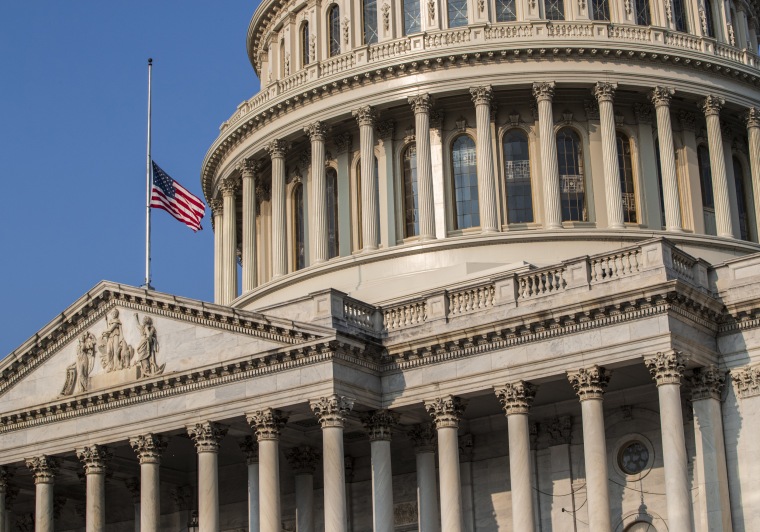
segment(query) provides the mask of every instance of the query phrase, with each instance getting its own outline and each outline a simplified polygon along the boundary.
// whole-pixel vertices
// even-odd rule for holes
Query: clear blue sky
[[[144,278],[145,153],[148,56],[154,58],[153,157],[170,176],[200,196],[200,168],[204,154],[218,134],[218,126],[233,113],[239,103],[257,93],[259,85],[244,49],[248,23],[258,2],[249,0],[131,0],[125,3],[100,0],[5,0],[0,3],[0,181],[3,185],[4,211],[0,225],[0,270],[3,290],[0,305],[0,357],[7,355],[102,279],[139,286]],[[162,211],[153,210],[153,285],[160,291],[205,300],[213,298],[213,238],[208,209],[203,231],[196,234]]]

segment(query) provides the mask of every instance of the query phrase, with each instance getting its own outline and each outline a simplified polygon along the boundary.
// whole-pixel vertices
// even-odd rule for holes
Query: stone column
[[[582,412],[583,437],[589,524],[589,529],[595,532],[610,532],[611,528],[608,482],[608,470],[603,405],[603,393],[609,381],[609,373],[602,367],[596,365],[568,372],[568,378],[580,400]]]
[[[374,146],[375,142],[374,129],[377,116],[374,107],[365,105],[352,113],[356,119],[360,129],[361,185],[361,192],[362,218],[361,222],[363,250],[367,251],[377,249],[379,245],[380,231],[378,224],[379,200],[377,193],[376,178],[374,163]]]
[[[257,441],[252,436],[247,436],[240,443],[240,448],[246,458],[248,478],[248,530],[251,532],[260,532],[259,482],[259,454]]]
[[[436,432],[434,423],[416,424],[408,433],[414,445],[416,460],[418,519],[419,532],[440,532],[439,516],[437,496],[435,456],[436,442]]]
[[[344,458],[343,445],[343,430],[345,418],[353,407],[354,400],[337,394],[310,401],[310,408],[318,419],[322,428],[323,442],[324,506],[324,529],[333,532],[347,532],[347,513]]]
[[[308,447],[298,447],[290,449],[287,453],[287,458],[295,475],[296,526],[297,532],[314,532],[313,510],[314,490],[313,476],[316,470],[316,465],[319,455],[315,449]]]
[[[10,484],[6,484],[6,489],[4,505],[5,509],[5,521],[4,519],[5,532],[12,532],[11,521],[12,511],[13,505],[15,500],[18,495],[19,489],[18,487]]]
[[[103,532],[105,528],[105,485],[106,463],[112,455],[106,447],[98,445],[84,447],[76,450],[77,456],[83,464],[86,478],[86,532]]]
[[[272,167],[271,190],[271,205],[272,211],[271,220],[272,279],[288,274],[287,224],[286,219],[286,183],[284,158],[287,150],[287,143],[281,140],[274,140],[265,147],[271,158]]]
[[[269,408],[247,415],[247,419],[257,438],[259,450],[259,496],[260,526],[261,532],[281,532],[281,513],[279,467],[279,440],[281,431],[288,418],[280,411]]]
[[[57,458],[46,455],[42,455],[37,457],[26,459],[26,464],[32,473],[34,478],[35,488],[35,532],[54,532],[54,499],[53,492],[55,476],[60,466],[60,462]]]
[[[621,229],[625,227],[624,222],[622,202],[622,194],[616,138],[616,130],[613,101],[617,87],[617,83],[598,82],[593,91],[599,105],[605,184],[606,203],[608,220],[608,227],[612,229]]]
[[[476,145],[479,207],[481,231],[485,233],[499,232],[498,211],[496,196],[496,184],[494,175],[490,120],[490,105],[493,98],[493,92],[491,86],[482,86],[470,88],[471,97],[476,109],[476,128],[477,134]]]
[[[223,195],[222,234],[222,298],[221,303],[227,305],[237,297],[237,247],[236,230],[237,226],[236,217],[236,194],[239,188],[239,180],[235,177],[228,177],[222,180],[220,187]]]
[[[528,414],[536,393],[536,387],[526,381],[520,381],[513,383],[509,383],[503,388],[494,390],[507,416],[508,428],[510,476],[510,484],[512,503],[513,530],[520,530],[531,531],[535,530],[533,499],[533,488],[531,480],[531,461],[530,429],[528,421]]]
[[[460,418],[466,406],[466,401],[450,395],[425,402],[426,411],[433,418],[437,430],[439,461],[441,520],[441,529],[447,532],[462,532],[463,516],[459,462],[458,427]]]
[[[725,103],[722,98],[710,95],[699,104],[706,116],[709,149],[715,206],[716,225],[718,236],[726,238],[734,238],[730,207],[727,176],[720,120],[720,111]]]
[[[748,154],[751,172],[751,180],[754,198],[755,216],[757,227],[757,234],[760,235],[760,107],[753,107],[748,110],[746,117],[746,123],[748,131]]]
[[[220,441],[226,435],[228,428],[208,421],[186,427],[188,434],[193,440],[198,454],[198,494],[199,532],[218,532],[220,523],[219,518],[218,454]]]
[[[463,532],[474,532],[475,528],[475,519],[474,510],[475,506],[474,495],[474,487],[473,470],[472,466],[474,451],[474,436],[470,433],[463,433],[458,439],[460,483],[461,489],[460,494],[462,501],[462,528]]]
[[[243,218],[242,245],[242,292],[247,292],[256,288],[257,278],[256,249],[256,191],[255,175],[261,165],[256,161],[248,159],[242,162],[239,168],[242,178],[242,196]]]
[[[434,193],[430,133],[430,111],[433,101],[429,94],[423,94],[409,98],[408,101],[411,106],[415,116],[415,142],[417,157],[417,176],[419,220],[419,234],[420,240],[432,240],[436,238]]]
[[[671,100],[675,90],[670,87],[659,86],[654,88],[650,95],[656,111],[659,146],[659,152],[665,217],[664,224],[668,231],[682,232],[682,223],[677,176],[670,109]]]
[[[686,358],[676,350],[658,354],[644,361],[657,385],[659,401],[665,476],[665,487],[668,515],[668,527],[673,530],[692,530],[691,496],[689,485],[687,459],[680,393],[682,375],[685,368]]]
[[[6,520],[8,512],[6,505],[6,495],[9,481],[13,475],[5,466],[0,467],[0,532],[11,532],[6,526]]]
[[[325,262],[329,259],[329,239],[325,161],[325,139],[329,128],[322,122],[317,121],[304,128],[311,141],[311,154],[312,190],[314,191],[313,216],[312,220],[313,228],[312,234],[314,239],[313,248],[314,264]]]
[[[377,410],[364,417],[363,421],[369,437],[371,449],[373,529],[374,532],[394,532],[394,519],[393,492],[391,458],[391,432],[393,427],[398,421],[398,414],[385,410]]]
[[[134,513],[134,528],[135,532],[141,532],[141,508],[140,479],[133,477],[124,480],[125,485],[131,494],[132,498]]]
[[[730,506],[726,457],[720,396],[726,376],[714,366],[695,369],[690,379],[694,417],[696,451],[695,468],[699,482],[697,493],[700,500],[696,529],[702,531],[729,532],[733,530]]]
[[[138,457],[140,465],[140,527],[142,532],[158,532],[160,528],[160,463],[161,455],[167,446],[167,442],[164,437],[151,433],[129,438],[130,445]]]
[[[555,91],[555,82],[538,82],[533,84],[533,94],[537,101],[539,118],[539,129],[543,185],[544,191],[544,229],[562,229],[562,218],[556,138],[554,131],[554,124],[552,103]]]
[[[222,289],[223,283],[222,279],[223,273],[222,269],[223,259],[223,201],[219,199],[212,199],[209,204],[212,211],[214,236],[214,302],[218,304],[222,304]]]

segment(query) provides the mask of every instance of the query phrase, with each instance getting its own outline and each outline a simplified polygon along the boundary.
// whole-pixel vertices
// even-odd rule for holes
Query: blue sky
[[[246,30],[257,2],[248,0],[131,0],[127,3],[98,0],[5,0],[0,3],[0,172],[5,210],[0,227],[0,273],[4,282],[0,310],[0,357],[4,357],[102,279],[139,286],[144,276],[145,149],[148,57],[154,57],[153,124],[153,157],[169,175],[200,196],[200,168],[204,154],[218,134],[218,126],[233,113],[238,103],[258,92],[259,85],[245,51]],[[160,291],[205,300],[213,298],[213,237],[207,212],[203,231],[196,234],[162,211],[153,210],[153,285]]]

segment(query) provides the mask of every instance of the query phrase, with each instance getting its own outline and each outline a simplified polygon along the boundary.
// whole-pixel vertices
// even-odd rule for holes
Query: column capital
[[[725,104],[725,100],[722,98],[713,95],[709,95],[698,104],[700,108],[706,116],[719,116],[721,110]]]
[[[83,464],[85,475],[96,474],[105,474],[107,463],[112,458],[113,453],[109,451],[107,447],[100,445],[84,446],[76,450],[76,455]]]
[[[478,105],[489,105],[493,99],[493,91],[491,85],[486,85],[484,86],[472,87],[469,89],[473,103],[477,106]]]
[[[658,386],[669,384],[681,384],[686,362],[688,358],[678,351],[672,350],[665,352],[660,352],[651,357],[645,358],[644,363]]]
[[[241,450],[245,456],[247,465],[257,464],[259,461],[259,455],[258,442],[251,436],[247,436],[239,442],[239,446]]]
[[[228,427],[212,422],[201,422],[186,427],[188,434],[194,442],[196,449],[198,453],[209,452],[217,453],[219,449],[220,440],[227,434]]]
[[[534,82],[532,90],[534,98],[539,102],[542,101],[552,101],[555,93],[556,86],[556,82],[550,81],[552,82]]]
[[[46,455],[41,455],[41,456],[25,459],[26,465],[33,474],[35,484],[50,484],[54,483],[55,476],[60,466],[60,459]]]
[[[243,179],[254,178],[256,172],[260,170],[262,166],[262,161],[257,159],[250,158],[248,159],[244,159],[238,163],[236,167],[240,172]]]
[[[398,423],[399,415],[386,409],[382,409],[374,411],[363,417],[362,421],[368,434],[370,442],[375,441],[390,441],[392,436],[391,432],[393,427]]]
[[[745,117],[745,121],[748,128],[760,128],[760,107],[753,107],[749,108]]]
[[[415,114],[420,113],[429,113],[431,109],[434,102],[433,98],[427,93],[417,95],[408,97],[408,102],[412,109]]]
[[[333,395],[310,401],[310,408],[319,421],[322,428],[333,427],[343,428],[345,418],[354,406],[354,399],[339,395],[333,393]]]
[[[415,425],[407,432],[408,435],[413,442],[415,451],[416,453],[427,452],[435,452],[436,448],[437,432],[434,423],[429,422]]]
[[[258,441],[271,440],[279,440],[282,429],[287,422],[288,416],[281,411],[269,408],[246,415],[246,419],[253,430]]]
[[[320,453],[310,446],[303,447],[295,447],[286,451],[286,458],[291,467],[295,475],[304,474],[312,475],[315,473],[317,464],[320,457]]]
[[[383,139],[387,139],[392,138],[395,132],[395,122],[392,120],[385,120],[377,124],[377,131],[379,138]]]
[[[222,215],[223,211],[223,200],[217,198],[209,201],[209,205],[212,211],[212,216]]]
[[[720,399],[721,393],[725,383],[725,372],[721,371],[714,365],[710,365],[705,367],[695,368],[692,374],[689,378],[692,390],[692,401],[707,399]]]
[[[424,402],[424,405],[426,410],[433,419],[436,429],[447,428],[458,428],[459,422],[468,402],[456,396],[449,395]]]
[[[730,371],[737,397],[743,398],[760,395],[760,366],[756,365],[754,366],[744,366],[735,368]]]
[[[219,189],[222,191],[223,197],[227,197],[234,196],[240,187],[240,179],[235,176],[228,176],[220,181]]]
[[[132,500],[135,505],[141,502],[140,491],[140,479],[135,477],[131,477],[124,480],[125,485],[132,496]]]
[[[607,82],[597,82],[593,90],[593,93],[598,102],[613,102],[614,100],[615,93],[617,89],[617,83]]]
[[[513,383],[508,383],[502,388],[495,388],[494,391],[507,416],[515,414],[528,414],[530,408],[534,400],[537,389],[535,385],[525,381],[518,381]]]
[[[14,477],[14,473],[4,466],[0,467],[0,494],[6,493],[9,481]],[[0,504],[2,504],[2,497],[0,497]]]
[[[694,113],[681,110],[678,115],[679,122],[683,130],[696,131],[697,115]]]
[[[341,154],[351,152],[353,148],[353,136],[348,132],[343,133],[333,137],[333,141],[336,147],[336,153]]]
[[[265,150],[271,158],[284,158],[290,146],[289,143],[280,139],[273,140],[265,146]]]
[[[657,107],[665,106],[668,107],[670,106],[672,98],[675,93],[675,89],[671,87],[665,86],[657,86],[648,94],[653,104]]]
[[[129,443],[139,460],[139,464],[148,463],[160,464],[160,459],[163,452],[166,448],[168,444],[167,440],[162,436],[151,433],[150,433],[129,438]]]
[[[374,126],[377,119],[377,114],[374,106],[369,106],[364,106],[352,111],[352,116],[356,119],[359,126]]]
[[[328,133],[330,128],[324,122],[320,121],[316,121],[304,127],[304,131],[307,135],[311,142],[317,142],[319,141],[324,142]]]
[[[19,493],[19,489],[18,486],[11,484],[7,484],[6,488],[5,499],[5,507],[8,511],[12,510],[13,505]]]
[[[594,365],[588,368],[580,368],[576,371],[568,371],[567,376],[570,383],[573,387],[575,392],[581,401],[592,399],[601,399],[608,384],[611,373],[604,368],[597,365]]]

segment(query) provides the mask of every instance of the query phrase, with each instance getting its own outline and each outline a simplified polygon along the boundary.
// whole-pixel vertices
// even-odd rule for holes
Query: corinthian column
[[[760,107],[753,107],[748,110],[746,117],[746,121],[748,132],[748,140],[749,148],[748,153],[751,171],[751,179],[754,198],[755,216],[758,232],[760,236]]]
[[[650,96],[656,110],[659,145],[659,152],[664,206],[665,210],[665,226],[668,231],[682,232],[682,223],[678,187],[670,110],[671,99],[675,91],[671,87],[658,86],[653,89]]]
[[[310,408],[318,419],[322,428],[323,442],[324,506],[324,529],[333,532],[347,532],[347,517],[344,456],[343,447],[343,430],[345,418],[353,407],[354,400],[337,394],[310,401]]]
[[[599,105],[601,129],[603,159],[605,178],[606,203],[608,219],[608,227],[614,229],[621,229],[625,227],[624,222],[622,202],[622,194],[616,138],[616,130],[613,104],[617,83],[598,82],[593,91]]]
[[[435,464],[436,434],[435,425],[431,423],[422,423],[414,426],[408,433],[414,445],[416,460],[418,519],[419,532],[439,532],[440,530],[437,494]]]
[[[311,222],[313,226],[312,234],[314,239],[313,246],[315,263],[320,263],[329,260],[329,238],[327,204],[327,192],[325,172],[325,138],[329,128],[322,122],[315,122],[304,128],[311,141],[311,158],[312,188],[314,192],[313,215]]]
[[[458,431],[459,422],[467,402],[457,397],[451,395],[425,402],[426,411],[433,419],[437,430],[439,461],[441,520],[441,528],[446,532],[461,532],[463,528],[463,513],[461,495]]]
[[[219,199],[212,199],[209,204],[212,211],[214,236],[214,302],[218,304],[222,303],[222,293],[223,281],[222,282],[223,270],[223,201]]]
[[[733,227],[731,218],[727,176],[725,164],[725,159],[720,121],[720,111],[725,103],[723,99],[710,95],[700,105],[706,117],[709,149],[715,206],[716,225],[718,236],[728,238],[733,238]]]
[[[271,158],[272,167],[271,194],[272,220],[271,227],[272,233],[271,238],[273,279],[287,274],[287,256],[286,191],[285,166],[284,159],[288,144],[281,140],[274,140],[265,147]]]
[[[83,464],[86,478],[86,532],[103,532],[105,528],[105,483],[106,463],[112,456],[105,446],[94,445],[75,450],[77,456]]]
[[[533,84],[533,94],[537,101],[539,117],[539,128],[544,194],[544,228],[549,229],[557,229],[562,228],[562,219],[556,137],[554,133],[554,124],[552,103],[555,90],[555,82],[538,82]]]
[[[490,121],[490,104],[493,97],[493,92],[491,86],[482,86],[469,89],[476,109],[476,126],[477,136],[476,145],[479,207],[481,231],[487,233],[499,231],[498,212],[496,197],[496,186],[494,174]]]
[[[151,433],[129,438],[130,445],[138,457],[140,465],[140,532],[157,532],[160,528],[160,461],[161,455],[167,446],[167,440],[161,436]]]
[[[692,530],[691,505],[691,496],[689,486],[685,440],[680,393],[681,382],[686,360],[678,351],[672,351],[658,354],[644,361],[657,385],[659,399],[665,478],[665,487],[668,517],[668,527],[673,530]]]
[[[288,418],[280,411],[269,408],[247,415],[247,419],[257,438],[259,449],[259,493],[260,527],[261,532],[281,532],[281,510],[279,472],[279,440],[281,431]]]
[[[12,478],[13,474],[5,467],[0,467],[0,532],[11,532],[6,527],[6,519],[8,511],[6,504],[6,497],[9,480]]]
[[[374,162],[375,158],[374,153],[374,129],[377,116],[373,106],[364,106],[352,112],[359,126],[360,133],[361,181],[361,192],[362,218],[361,222],[363,250],[373,250],[379,247],[380,232],[378,223],[379,203]]]
[[[573,372],[568,372],[568,378],[581,402],[584,448],[584,458],[586,466],[586,477],[589,522],[589,529],[595,532],[610,532],[611,528],[608,483],[608,474],[603,405],[603,393],[609,381],[609,375],[603,367],[594,365],[588,368],[582,368]]]
[[[310,447],[296,447],[288,451],[287,458],[295,475],[296,522],[296,530],[299,532],[313,532],[314,528],[313,513],[313,500],[314,496],[313,477],[316,469],[316,465],[319,455],[316,450]]]
[[[226,305],[236,298],[237,294],[237,249],[236,230],[237,226],[236,217],[236,193],[239,188],[239,180],[235,177],[228,177],[223,180],[220,186],[223,195],[222,236],[223,243],[222,266],[222,298],[221,303]]]
[[[248,521],[249,525],[248,530],[251,532],[260,532],[259,482],[259,462],[258,443],[250,436],[246,436],[240,443],[240,447],[246,458],[248,477]]]
[[[243,225],[242,238],[242,278],[243,292],[248,292],[256,287],[257,270],[256,259],[256,219],[255,174],[260,166],[256,160],[245,160],[240,165],[242,180]]]
[[[507,416],[509,445],[510,480],[512,503],[513,530],[520,530],[531,531],[535,530],[533,502],[533,489],[531,481],[531,473],[530,428],[528,422],[528,414],[536,393],[536,387],[524,380],[508,384],[503,388],[494,390]]]
[[[391,430],[398,421],[398,414],[385,410],[377,410],[365,417],[363,421],[369,437],[371,448],[372,480],[373,512],[373,532],[394,532],[393,492],[391,460]]]
[[[54,500],[53,491],[55,476],[58,470],[60,463],[58,459],[46,455],[42,455],[37,457],[26,459],[26,464],[34,476],[35,490],[35,532],[54,532]]]
[[[429,94],[423,94],[409,98],[408,101],[411,106],[415,116],[415,142],[417,157],[417,176],[419,220],[419,236],[421,240],[430,240],[435,239],[435,212],[430,135],[430,109],[433,102]]]
[[[194,442],[198,456],[198,496],[199,532],[218,532],[220,523],[219,518],[218,454],[220,441],[226,434],[228,429],[217,424],[209,422],[203,422],[187,427],[188,434]]]

